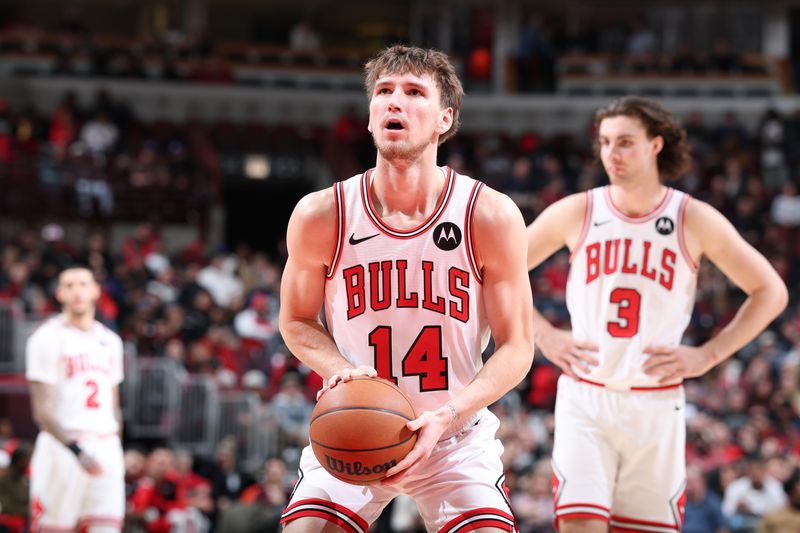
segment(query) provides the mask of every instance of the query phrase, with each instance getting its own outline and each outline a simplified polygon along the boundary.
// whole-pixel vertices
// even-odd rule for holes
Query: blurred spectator
[[[516,59],[519,90],[523,92],[533,91],[538,92],[548,92],[554,90],[555,80],[555,72],[556,52],[552,43],[550,31],[541,15],[536,14],[529,16],[522,30]]]
[[[751,457],[746,462],[745,475],[734,481],[726,488],[722,506],[723,513],[727,519],[730,529],[735,533],[749,532],[754,530],[762,516],[783,507],[786,503],[786,495],[783,490],[781,483],[766,474],[764,461],[759,457]]]
[[[796,468],[792,475],[784,484],[784,489],[788,497],[788,504],[782,509],[770,512],[766,514],[761,521],[758,528],[758,533],[797,533],[800,529],[800,469]]]
[[[265,343],[273,339],[278,332],[277,323],[277,311],[273,308],[273,304],[269,295],[261,291],[251,294],[249,306],[238,313],[234,320],[234,327],[238,335],[246,339],[253,339]]]
[[[289,47],[296,52],[302,52],[315,51],[320,48],[320,39],[319,35],[312,25],[310,19],[304,18],[299,21],[291,28],[289,36]]]
[[[145,524],[148,533],[170,533],[172,527],[169,517],[171,511],[185,509],[186,503],[179,491],[179,484],[178,475],[174,468],[174,456],[170,450],[163,448],[157,448],[148,457],[145,469],[145,475],[139,479],[131,497],[131,515]]]
[[[28,515],[29,505],[29,481],[27,475],[27,470],[29,466],[31,457],[31,447],[25,443],[21,443],[11,453],[10,462],[5,472],[0,478],[0,528],[5,526],[11,530],[21,532]]]
[[[239,499],[244,490],[255,482],[252,476],[240,470],[237,465],[236,448],[235,442],[231,439],[224,439],[217,447],[214,464],[208,476],[212,483],[212,493],[218,510],[223,512]]]
[[[113,148],[117,141],[119,136],[119,131],[116,125],[109,121],[109,117],[106,112],[101,111],[92,119],[85,123],[80,134],[80,139],[85,143],[86,147],[91,155],[105,155]]]
[[[221,307],[226,308],[239,301],[243,293],[243,288],[242,283],[235,274],[236,268],[236,262],[235,258],[223,252],[218,252],[212,256],[210,264],[204,268],[198,273],[197,280],[198,284],[207,290],[213,298],[215,304]]]
[[[787,181],[783,186],[780,193],[774,198],[770,212],[772,220],[777,224],[788,227],[795,227],[800,226],[800,195],[798,195],[798,185],[793,181]]]
[[[511,496],[511,504],[518,522],[520,533],[547,533],[556,532],[553,526],[554,522],[552,487],[552,468],[549,460],[545,459],[536,463],[530,472],[520,477],[517,489]]]
[[[281,513],[288,502],[290,492],[287,482],[287,471],[285,463],[281,459],[275,458],[266,460],[261,476],[261,482],[257,485],[252,485],[243,491],[239,502],[223,512],[216,533],[250,533],[256,531],[268,533],[277,533],[280,529],[279,522]]]
[[[305,395],[301,379],[297,372],[287,371],[282,377],[279,390],[272,400],[273,409],[281,431],[283,446],[302,448],[308,443],[308,426],[313,405]]]
[[[685,515],[682,533],[727,533],[725,518],[722,513],[720,497],[707,489],[706,482],[701,469],[696,465],[689,465],[687,469]]]

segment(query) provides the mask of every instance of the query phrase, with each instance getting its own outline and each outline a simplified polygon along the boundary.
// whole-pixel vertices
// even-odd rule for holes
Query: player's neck
[[[417,161],[409,164],[394,161],[390,162],[379,157],[372,177],[370,191],[372,202],[379,214],[383,216],[393,213],[400,212],[408,216],[419,214],[428,215],[434,210],[445,184],[445,173],[435,164],[435,160],[428,162]]]
[[[94,325],[94,312],[89,312],[81,314],[77,314],[64,311],[64,316],[67,323],[72,326],[80,330],[89,331]]]
[[[666,188],[656,176],[655,178],[636,180],[620,180],[619,182],[611,184],[610,189],[611,198],[615,207],[627,215],[632,216],[639,216],[652,212],[660,203],[663,199]]]

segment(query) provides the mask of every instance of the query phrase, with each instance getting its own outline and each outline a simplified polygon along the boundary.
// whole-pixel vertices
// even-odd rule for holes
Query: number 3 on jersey
[[[441,326],[424,326],[401,361],[402,376],[419,376],[419,386],[421,392],[439,391],[448,389],[448,359],[442,355],[442,339]],[[397,378],[392,375],[392,328],[388,326],[378,326],[369,334],[369,345],[374,349],[374,366],[379,376],[397,384]]]
[[[619,321],[609,321],[607,325],[607,330],[610,335],[615,337],[629,338],[635,336],[638,332],[640,303],[641,299],[640,293],[634,289],[626,288],[615,288],[610,295],[610,302],[614,304],[618,304],[618,315]]]

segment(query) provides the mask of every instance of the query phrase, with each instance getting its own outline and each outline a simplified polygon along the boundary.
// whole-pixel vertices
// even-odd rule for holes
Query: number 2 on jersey
[[[440,326],[424,326],[401,361],[402,376],[419,376],[419,384],[421,392],[444,390],[448,389],[448,360],[442,353],[442,335]],[[392,375],[392,328],[388,326],[378,326],[369,335],[369,345],[374,349],[374,366],[379,376],[397,384],[397,378]]]
[[[618,309],[617,313],[620,321],[609,321],[607,325],[607,331],[611,336],[616,337],[629,338],[635,336],[638,332],[640,303],[641,297],[638,291],[628,288],[615,288],[610,295],[610,302],[618,305]]]
[[[100,407],[97,397],[99,388],[97,382],[93,380],[87,380],[85,384],[86,388],[90,391],[88,396],[86,400],[86,407],[90,409],[96,409]]]

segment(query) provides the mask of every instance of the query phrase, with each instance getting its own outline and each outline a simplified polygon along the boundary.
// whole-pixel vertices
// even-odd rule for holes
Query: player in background
[[[342,531],[364,533],[394,495],[405,493],[414,498],[429,531],[514,531],[515,525],[503,486],[502,445],[494,438],[499,422],[486,408],[524,378],[532,363],[533,347],[530,283],[525,265],[524,224],[520,211],[508,197],[436,163],[438,145],[455,133],[463,90],[450,61],[442,52],[396,45],[383,51],[366,66],[366,86],[369,99],[369,127],[378,151],[375,168],[303,198],[294,209],[287,232],[289,257],[282,279],[280,327],[291,352],[325,379],[323,391],[355,376],[378,376],[393,380],[411,398],[419,417],[407,425],[419,438],[409,455],[388,471],[388,481],[364,487],[337,481],[319,465],[309,447],[304,450],[300,465],[301,476],[282,519],[287,533]],[[484,366],[481,356],[492,330],[497,350]],[[327,330],[319,318],[324,303]]]
[[[623,97],[595,114],[596,148],[611,184],[570,196],[548,207],[528,228],[528,266],[532,269],[565,246],[572,252],[566,299],[573,331],[557,330],[534,310],[534,329],[543,354],[564,371],[558,383],[553,461],[556,519],[562,533],[590,533],[611,530],[678,532],[683,520],[683,489],[685,481],[685,433],[683,379],[701,376],[751,341],[786,307],[787,289],[769,262],[740,236],[732,225],[714,208],[664,184],[681,175],[690,159],[684,131],[661,105],[647,98]],[[679,344],[693,311],[698,263],[705,256],[748,296],[731,322],[700,347]]]
[[[26,349],[26,374],[30,387],[33,415],[40,429],[31,463],[31,532],[66,531],[85,527],[92,533],[121,531],[125,508],[123,455],[120,439],[122,423],[118,387],[123,378],[122,339],[94,318],[96,302],[100,295],[100,288],[91,271],[83,267],[66,268],[59,276],[56,297],[62,306],[62,313],[48,320],[35,331],[28,341]]]

